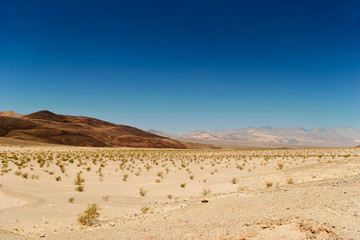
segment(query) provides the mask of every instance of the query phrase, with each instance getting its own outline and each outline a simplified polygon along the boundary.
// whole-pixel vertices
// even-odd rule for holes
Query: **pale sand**
[[[0,146],[1,171],[0,185],[0,239],[30,239],[34,238],[57,239],[307,239],[360,239],[360,148],[273,150],[161,150],[105,149],[40,146],[22,147]],[[77,216],[91,203],[97,203],[100,208],[100,216],[93,227],[84,227],[77,222]],[[81,169],[84,180],[85,192],[75,192],[74,179]],[[202,196],[203,189],[211,189],[211,194]],[[139,194],[140,187],[147,191],[143,198]],[[149,211],[145,214],[141,212],[141,207],[150,207]],[[74,204],[67,201],[71,197],[75,197]],[[64,165],[65,172],[61,173],[60,164]],[[123,182],[124,174],[128,174],[128,178]],[[23,178],[23,173],[28,173],[27,179]],[[61,175],[60,182],[54,179]],[[179,186],[186,182],[185,189]],[[205,198],[209,203],[201,203]],[[235,176],[238,181],[231,182]],[[40,167],[43,158],[45,164]],[[146,166],[152,166],[147,172]],[[167,198],[170,193],[173,199]],[[140,168],[140,175],[136,175]],[[103,198],[109,196],[109,200]]]

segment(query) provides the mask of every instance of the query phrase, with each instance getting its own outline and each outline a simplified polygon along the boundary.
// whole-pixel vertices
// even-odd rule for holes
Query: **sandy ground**
[[[208,239],[360,239],[360,148],[353,148],[259,150],[169,150],[105,149],[45,146],[4,146],[0,147],[1,172],[0,177],[0,239]],[[93,226],[83,226],[76,219],[92,203],[98,204],[100,215]],[[82,180],[83,192],[76,191],[74,181],[79,173]],[[74,198],[73,202],[69,203],[69,198]],[[144,197],[139,193],[142,188]]]

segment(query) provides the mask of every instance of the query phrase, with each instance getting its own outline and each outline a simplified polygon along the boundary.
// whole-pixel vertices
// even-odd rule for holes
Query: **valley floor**
[[[360,148],[243,150],[166,150],[95,148],[41,146],[0,146],[1,171],[0,176],[0,239],[208,239],[360,239]],[[92,203],[98,204],[100,215],[92,226],[82,226],[76,219]],[[79,186],[83,187],[83,191],[79,191]]]

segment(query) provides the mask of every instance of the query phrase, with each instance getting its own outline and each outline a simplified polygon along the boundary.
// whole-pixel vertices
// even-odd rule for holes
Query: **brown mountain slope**
[[[0,137],[48,143],[80,146],[103,147],[113,147],[117,146],[130,147],[153,148],[178,148],[182,149],[191,148],[214,148],[209,145],[183,142],[163,137],[132,127],[124,125],[119,125],[93,118],[63,115],[59,115],[48,111],[41,111],[22,116],[21,118],[3,117],[0,116]]]

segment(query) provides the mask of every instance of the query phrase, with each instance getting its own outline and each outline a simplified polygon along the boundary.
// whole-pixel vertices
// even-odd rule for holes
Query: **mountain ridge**
[[[14,117],[0,116],[0,137],[22,140],[47,143],[79,146],[100,147],[127,147],[150,148],[177,148],[181,149],[196,148],[216,148],[213,146],[196,143],[192,143],[171,139],[147,132],[131,126],[116,124],[93,118],[88,117],[64,115],[57,114],[44,110],[18,117]]]

